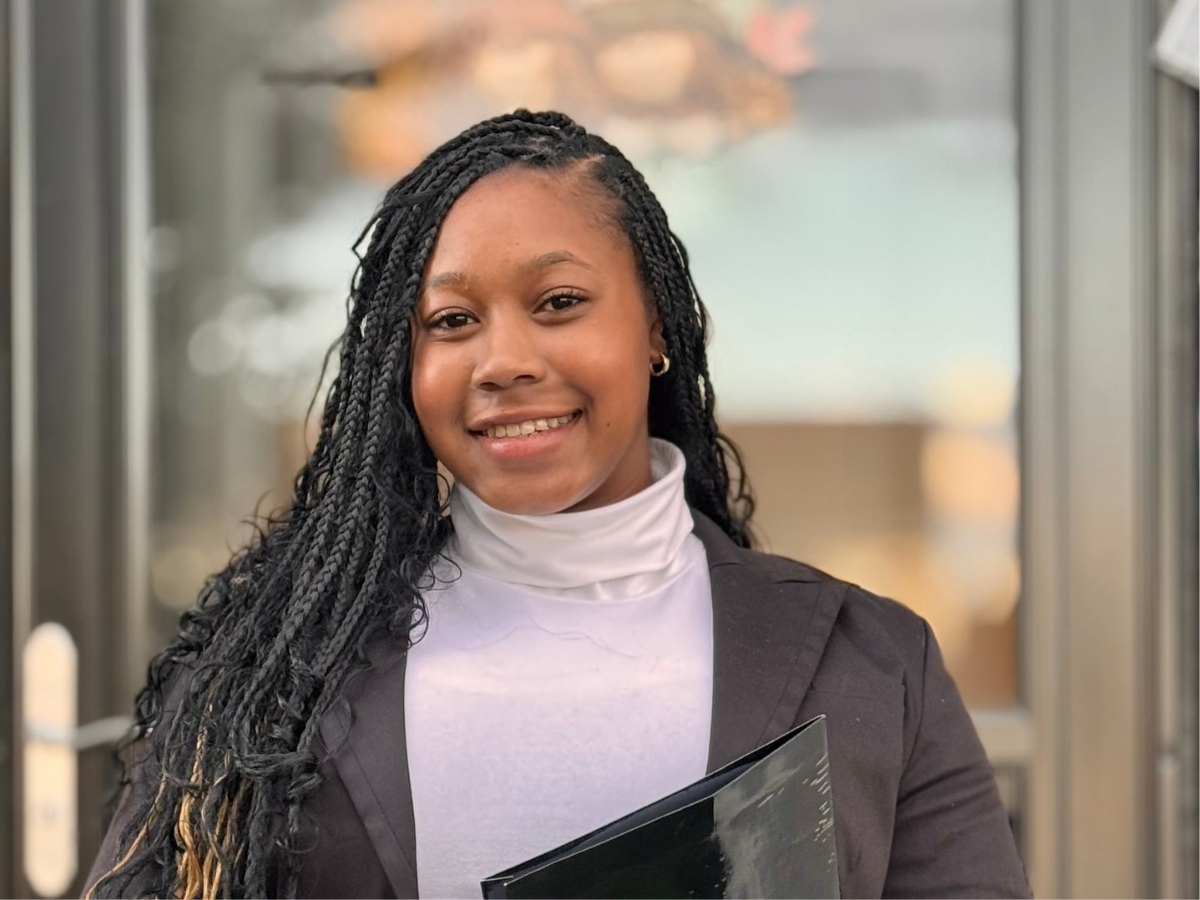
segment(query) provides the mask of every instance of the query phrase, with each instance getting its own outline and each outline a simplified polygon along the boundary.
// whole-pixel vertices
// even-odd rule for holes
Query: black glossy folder
[[[838,897],[839,888],[825,720],[820,715],[685,788],[564,845],[481,881],[483,898],[751,898],[803,898]]]

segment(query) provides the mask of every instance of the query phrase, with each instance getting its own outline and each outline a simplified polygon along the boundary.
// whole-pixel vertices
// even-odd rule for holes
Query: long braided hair
[[[451,532],[435,459],[422,433],[411,401],[411,318],[437,230],[453,203],[480,177],[515,164],[579,179],[604,191],[634,248],[645,289],[657,308],[672,364],[666,376],[651,381],[649,432],[677,444],[686,456],[685,498],[741,546],[750,548],[753,501],[736,448],[718,431],[706,361],[707,315],[691,278],[686,251],[642,176],[616,148],[560,113],[519,111],[481,122],[441,146],[390,189],[354,249],[370,236],[352,282],[347,327],[329,354],[340,351],[340,364],[325,404],[317,446],[296,478],[290,508],[261,527],[257,539],[208,581],[167,648],[150,662],[148,682],[136,699],[137,727],[127,743],[154,749],[141,768],[144,789],[119,843],[118,862],[92,887],[91,896],[120,896],[134,882],[161,897],[294,896],[298,888],[296,856],[306,845],[305,800],[322,784],[317,727],[355,673],[365,667],[366,641],[384,630],[406,647],[425,614],[421,593],[430,587],[428,573]]]

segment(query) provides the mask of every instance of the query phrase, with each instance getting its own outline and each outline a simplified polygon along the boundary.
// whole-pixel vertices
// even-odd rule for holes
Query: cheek
[[[461,407],[461,398],[465,392],[467,380],[460,372],[461,368],[443,354],[418,350],[415,354],[412,375],[412,391],[414,406],[422,429],[431,443],[435,443],[438,431],[453,424]]]
[[[645,337],[631,329],[622,329],[619,334],[610,329],[596,332],[583,341],[577,341],[561,356],[560,371],[569,372],[571,380],[589,395],[601,425],[612,426],[622,425],[645,418],[649,386],[647,365],[648,345]]]

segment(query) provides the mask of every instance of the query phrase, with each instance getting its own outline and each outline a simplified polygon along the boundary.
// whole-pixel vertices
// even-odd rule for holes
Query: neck
[[[450,494],[450,511],[456,533],[449,550],[455,562],[478,573],[512,583],[559,591],[583,590],[590,597],[627,593],[630,586],[643,584],[645,576],[669,571],[694,524],[684,496],[685,463],[682,452],[668,442],[652,439],[647,449],[648,482],[643,488],[615,502],[593,508],[539,516],[515,515],[491,508],[464,486],[456,484]]]

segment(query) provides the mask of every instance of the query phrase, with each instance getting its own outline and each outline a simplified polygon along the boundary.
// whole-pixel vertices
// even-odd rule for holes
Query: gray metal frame
[[[9,331],[11,351],[9,375],[11,544],[11,607],[8,663],[12,717],[9,725],[11,740],[8,760],[10,821],[5,824],[13,837],[3,886],[18,897],[24,882],[21,872],[23,858],[22,829],[22,742],[18,723],[22,722],[22,690],[19,660],[32,622],[34,581],[33,537],[35,524],[35,421],[36,364],[33,351],[35,323],[33,248],[34,216],[33,162],[34,158],[33,133],[32,0],[9,0],[7,31],[9,142],[8,152],[9,200]]]
[[[11,851],[0,886],[9,897],[30,895],[23,875],[20,658],[29,631],[40,622],[58,621],[70,631],[80,651],[79,720],[85,727],[69,740],[79,751],[79,784],[78,889],[101,839],[98,812],[110,790],[114,770],[106,741],[85,741],[103,723],[105,736],[115,731],[113,712],[127,712],[132,691],[144,680],[150,444],[150,320],[145,247],[149,220],[144,5],[126,0],[10,0],[7,49],[11,258],[11,496],[12,620],[4,662],[12,680],[12,743],[5,774],[12,791],[0,811],[7,819],[0,828]]]
[[[1066,538],[1064,483],[1065,374],[1060,346],[1065,330],[1061,267],[1064,211],[1058,189],[1063,180],[1058,119],[1062,104],[1062,60],[1055,52],[1061,43],[1063,8],[1059,3],[1030,1],[1020,7],[1021,258],[1022,378],[1021,400],[1022,542],[1023,578],[1021,660],[1024,700],[1033,717],[1037,740],[1029,760],[1029,790],[1026,820],[1026,864],[1035,896],[1067,896],[1060,861],[1066,850],[1058,845],[1062,830],[1064,742],[1058,732],[1065,667],[1057,650],[1067,626],[1059,600],[1065,593],[1066,566],[1061,561]]]
[[[1163,145],[1162,119],[1155,121],[1155,79],[1149,53],[1161,7],[1127,0],[1025,0],[1021,8],[1023,423],[1024,696],[1033,720],[1026,858],[1035,893],[1050,896],[1175,896],[1187,854],[1171,834],[1178,813],[1165,746],[1176,749],[1173,708],[1179,695],[1173,628],[1178,627],[1185,547],[1179,498],[1189,482],[1177,423],[1181,410],[1179,354],[1165,353],[1185,304],[1164,277],[1188,239],[1160,217],[1182,156]]]
[[[1156,550],[1154,649],[1149,677],[1157,684],[1154,775],[1158,807],[1155,828],[1157,891],[1162,898],[1196,896],[1200,890],[1197,877],[1197,607],[1200,603],[1197,581],[1198,428],[1197,407],[1198,318],[1197,206],[1198,202],[1197,91],[1165,71],[1155,77],[1157,140],[1155,149],[1156,221],[1155,357],[1158,362],[1150,436],[1155,469],[1157,516],[1152,522]],[[1160,23],[1175,5],[1172,0],[1156,0]]]
[[[10,95],[9,7],[0,3],[0,131],[4,136],[0,144],[0,170],[6,174],[0,181],[0,209],[11,211],[10,158],[11,140]],[[5,305],[0,320],[0,472],[10,473],[12,464],[11,406],[12,366],[12,325],[9,305]],[[13,788],[12,769],[15,718],[0,715],[0,823],[10,827],[7,818],[12,807]],[[0,584],[12,584],[12,485],[9,478],[0,476]],[[12,639],[12,602],[0,605],[0,698],[10,698],[13,692]],[[11,285],[11,221],[9,216],[0,216],[0,284]],[[11,895],[11,877],[13,862],[11,841],[0,845],[0,894]],[[8,302],[11,305],[11,292],[7,292]]]
[[[1063,557],[1068,569],[1064,600],[1070,624],[1059,650],[1066,655],[1066,764],[1060,776],[1067,786],[1063,837],[1070,842],[1062,866],[1072,895],[1151,895],[1151,785],[1144,782],[1154,706],[1145,668],[1151,602],[1147,537],[1150,508],[1146,418],[1153,361],[1146,353],[1151,334],[1148,312],[1152,307],[1151,228],[1153,109],[1150,91],[1151,4],[1118,0],[1069,0],[1066,6],[1064,107],[1061,111],[1066,161],[1062,175],[1067,225],[1064,243],[1066,417],[1065,480],[1068,535]]]
[[[121,0],[113,9],[113,27],[119,32],[119,70],[115,76],[120,129],[117,145],[122,189],[117,212],[120,222],[119,241],[122,258],[117,292],[121,309],[121,356],[119,377],[121,495],[121,563],[118,575],[123,666],[116,689],[117,697],[130,698],[146,682],[146,662],[152,654],[149,637],[152,450],[153,334],[152,288],[150,270],[151,190],[152,168],[150,151],[148,17],[145,0]]]

